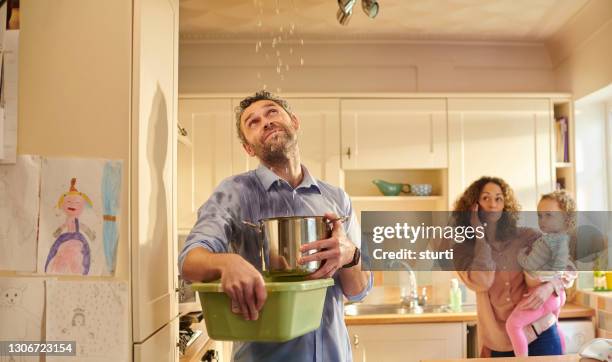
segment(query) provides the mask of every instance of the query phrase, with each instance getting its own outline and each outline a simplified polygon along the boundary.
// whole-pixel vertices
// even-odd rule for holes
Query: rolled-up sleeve
[[[234,220],[234,215],[239,215],[239,203],[234,190],[232,190],[228,182],[222,182],[215,190],[209,199],[199,208],[197,220],[186,240],[182,250],[178,258],[178,267],[181,274],[184,261],[188,253],[195,248],[201,247],[211,252],[218,253],[225,253],[229,251],[229,240],[231,240]],[[234,194],[234,198],[229,196]]]

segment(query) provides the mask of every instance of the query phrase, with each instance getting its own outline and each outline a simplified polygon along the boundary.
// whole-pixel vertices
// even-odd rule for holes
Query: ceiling
[[[403,40],[500,41],[540,42],[551,36],[590,0],[379,0],[380,11],[375,20],[367,18],[361,8],[360,0],[355,5],[349,26],[340,26],[336,20],[337,0],[180,0],[180,25],[181,39],[217,40],[249,40],[274,37],[284,33],[284,40]]]

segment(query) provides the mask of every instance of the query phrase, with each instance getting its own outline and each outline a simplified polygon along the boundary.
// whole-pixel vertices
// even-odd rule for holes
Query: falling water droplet
[[[290,69],[289,64],[286,64],[285,66],[285,70],[288,71],[289,71],[289,67]]]
[[[258,45],[261,49],[262,45],[262,41],[258,41]]]
[[[276,69],[277,73],[279,73],[280,75],[281,70],[280,66],[277,66]]]
[[[267,89],[267,85],[265,84],[263,84],[263,89],[266,90]]]
[[[304,44],[304,40],[302,39],[300,39],[300,43],[303,47]]]
[[[273,38],[271,44],[272,48],[275,48],[276,44],[276,38]]]
[[[289,48],[289,54],[293,54],[293,48],[291,48],[293,47]]]
[[[302,58],[300,58],[300,65],[302,65],[303,67],[304,63],[304,59]]]

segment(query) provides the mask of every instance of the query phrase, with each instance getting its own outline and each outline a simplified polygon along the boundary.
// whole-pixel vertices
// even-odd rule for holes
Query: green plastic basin
[[[241,314],[233,314],[229,297],[223,292],[220,281],[205,283],[192,283],[191,288],[199,294],[208,335],[215,340],[282,342],[301,336],[316,329],[320,326],[327,287],[334,285],[333,279],[328,279],[301,281],[282,281],[266,282],[267,299],[259,315],[258,321],[246,321]]]

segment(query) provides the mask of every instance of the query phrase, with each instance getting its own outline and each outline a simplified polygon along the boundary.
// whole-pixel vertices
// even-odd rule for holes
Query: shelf
[[[574,165],[570,162],[556,162],[555,165],[556,168],[570,168]]]
[[[376,202],[380,201],[399,202],[422,201],[438,201],[443,199],[443,196],[435,195],[430,196],[355,196],[350,199],[354,202]]]

